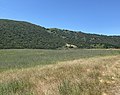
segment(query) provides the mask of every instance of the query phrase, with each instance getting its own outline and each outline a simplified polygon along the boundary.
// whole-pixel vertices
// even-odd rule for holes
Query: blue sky
[[[88,33],[106,34],[109,35],[120,35],[120,0],[0,0],[0,19],[10,19],[26,21],[36,24],[46,27],[55,28],[59,28],[72,30],[81,31]]]

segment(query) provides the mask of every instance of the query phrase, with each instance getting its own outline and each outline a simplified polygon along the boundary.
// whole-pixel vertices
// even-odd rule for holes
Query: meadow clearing
[[[29,49],[10,49],[6,50],[2,49],[4,50],[0,50],[0,95],[120,95],[120,50],[114,50],[108,49],[110,50],[96,49],[87,49],[65,50],[51,50]]]

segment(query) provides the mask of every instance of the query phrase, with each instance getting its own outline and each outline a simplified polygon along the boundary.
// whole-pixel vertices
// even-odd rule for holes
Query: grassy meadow
[[[29,49],[10,49],[6,50],[2,49],[4,50],[0,50],[0,95],[120,95],[120,50],[107,50],[87,49],[65,50],[51,50]]]
[[[4,50],[0,50],[0,71],[8,70],[13,69],[22,68],[20,69],[25,68],[32,67],[40,65],[45,65],[57,63],[61,61],[75,60],[76,59],[86,58],[98,56],[102,56],[113,55],[120,54],[120,50],[90,50],[85,49],[79,50],[81,49],[75,50],[51,50],[29,49],[10,49],[6,50],[2,49]]]

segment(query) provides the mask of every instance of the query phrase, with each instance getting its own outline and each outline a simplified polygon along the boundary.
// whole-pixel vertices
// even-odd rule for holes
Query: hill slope
[[[19,21],[7,20],[0,20],[0,48],[49,48],[47,49],[52,48],[56,48],[60,47],[64,45],[63,41],[58,37],[55,36],[50,33],[48,33],[44,27],[39,26],[26,22]]]
[[[64,47],[66,47],[66,44],[70,44],[70,47],[73,48],[71,45],[74,45],[78,47],[79,48],[120,48],[120,36],[108,36],[102,35],[90,34],[79,32],[72,31],[66,30],[64,30],[53,28],[48,29],[37,25],[22,21],[16,21],[10,20],[0,19],[0,47],[1,49],[14,48],[30,48],[47,49],[54,49]]]
[[[73,44],[80,48],[119,48],[120,46],[120,36],[108,36],[104,35],[90,34],[85,33],[81,32],[76,32],[67,30],[63,30],[54,28],[50,29],[47,30],[50,31],[52,33],[54,34],[52,35],[58,35],[63,38],[66,43]]]

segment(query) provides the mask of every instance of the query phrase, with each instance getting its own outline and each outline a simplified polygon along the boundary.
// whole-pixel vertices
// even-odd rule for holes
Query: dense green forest
[[[89,34],[81,32],[72,31],[60,29],[54,28],[47,28],[41,27],[41,26],[26,22],[22,21],[16,21],[12,20],[0,19],[0,49],[21,49],[25,48],[34,49],[55,49],[60,48],[58,49],[67,48],[74,48],[75,45],[78,48],[120,48],[120,36],[107,36],[105,35]],[[71,45],[69,46],[65,45],[67,44]]]

